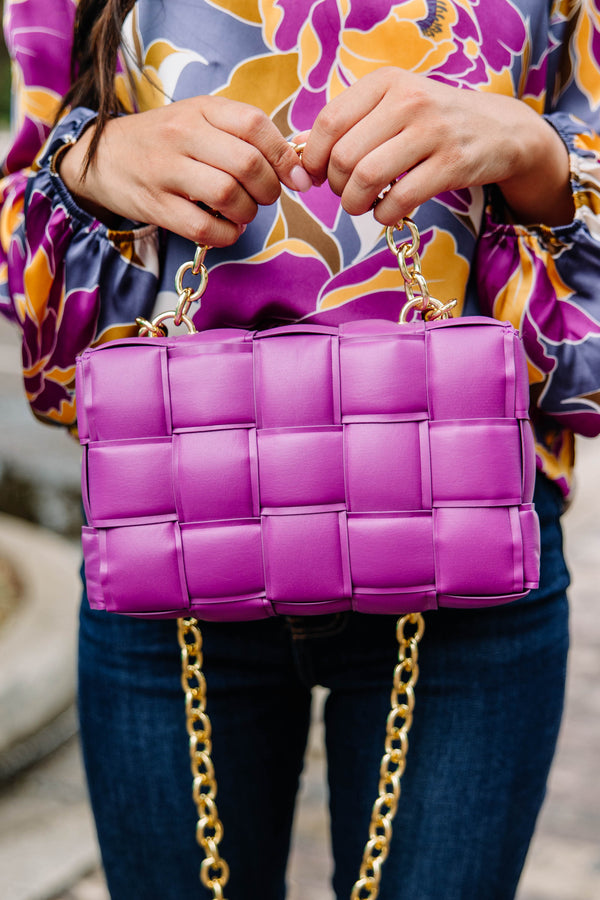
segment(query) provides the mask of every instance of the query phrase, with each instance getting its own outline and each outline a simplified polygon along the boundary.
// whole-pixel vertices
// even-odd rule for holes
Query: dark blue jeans
[[[511,605],[478,611],[445,610],[426,614],[414,723],[390,856],[383,869],[381,900],[505,900],[513,897],[542,800],[561,718],[568,639],[566,588],[568,583],[559,520],[561,501],[556,487],[540,477],[534,498],[542,521],[543,555],[541,588]],[[330,689],[325,711],[335,896],[348,900],[358,870],[377,787],[393,667],[397,657],[394,618],[344,614],[293,620],[277,619],[245,624],[203,625],[209,713],[213,724],[219,811],[226,827],[221,849],[232,870],[226,893],[228,900],[282,900],[294,805],[310,719],[311,685],[320,684]],[[83,600],[80,639],[80,714],[85,763],[107,879],[113,900],[198,900],[209,895],[197,880],[202,854],[197,845],[175,623],[143,621],[92,611]],[[478,552],[464,546],[456,552]]]

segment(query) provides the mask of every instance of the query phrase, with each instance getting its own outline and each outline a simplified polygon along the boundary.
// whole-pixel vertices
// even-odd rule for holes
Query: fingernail
[[[290,173],[290,180],[295,190],[302,192],[306,192],[313,186],[313,182],[310,176],[302,166],[295,166]]]

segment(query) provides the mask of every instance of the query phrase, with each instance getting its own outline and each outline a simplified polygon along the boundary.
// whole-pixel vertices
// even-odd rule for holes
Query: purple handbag
[[[401,323],[368,319],[335,327],[292,325],[261,332],[221,329],[176,336],[117,340],[83,352],[77,363],[77,403],[80,440],[84,448],[82,484],[87,526],[83,529],[86,581],[91,607],[145,617],[193,616],[207,620],[246,620],[278,615],[305,615],[344,611],[401,614],[443,607],[477,607],[509,602],[538,585],[539,529],[532,503],[535,469],[533,441],[528,418],[528,375],[520,338],[510,324],[480,317],[441,319],[434,305],[432,319]],[[172,313],[144,326],[155,334]],[[422,306],[410,288],[408,306]],[[182,292],[188,308],[190,288]]]
[[[397,257],[408,297],[398,322],[367,320],[338,326],[293,325],[260,332],[221,329],[197,333],[186,312],[205,290],[204,247],[177,272],[178,308],[151,321],[139,320],[141,337],[110,342],[84,352],[77,362],[78,429],[83,449],[82,488],[87,521],[83,541],[88,598],[93,608],[143,617],[177,617],[199,843],[205,853],[199,877],[216,900],[223,900],[229,869],[218,849],[224,829],[218,815],[200,631],[197,620],[251,620],[276,615],[309,615],[349,610],[400,615],[397,627],[399,652],[394,674],[379,785],[359,875],[350,899],[377,898],[405,765],[418,671],[418,644],[425,628],[421,612],[438,606],[483,607],[512,601],[538,585],[539,526],[532,502],[535,473],[534,445],[528,418],[528,373],[520,337],[510,324],[480,317],[448,319],[449,307],[430,297],[420,269],[418,230],[404,219],[412,238],[396,246],[391,228],[387,231],[388,244]],[[168,319],[186,323],[190,334],[168,337],[162,325]],[[183,275],[189,271],[201,278],[198,290],[183,287]],[[412,309],[419,309],[423,318],[406,322]]]

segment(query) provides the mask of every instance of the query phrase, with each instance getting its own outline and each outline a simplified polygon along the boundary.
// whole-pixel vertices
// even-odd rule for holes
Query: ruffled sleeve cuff
[[[580,222],[592,237],[600,242],[600,135],[596,134],[577,118],[565,113],[554,113],[544,116],[551,126],[555,129],[565,144],[569,153],[572,192],[576,211],[574,223]]]
[[[86,109],[74,109],[55,128],[35,163],[26,187],[23,216],[10,244],[7,259],[9,296],[14,308],[14,318],[22,329],[24,382],[28,398],[36,415],[60,424],[72,425],[75,420],[74,378],[76,357],[89,345],[135,333],[135,317],[149,317],[156,297],[159,266],[159,232],[156,227],[124,221],[119,229],[110,229],[78,206],[57,172],[54,160],[64,146],[75,141],[94,119],[96,113]]]
[[[576,214],[572,222],[561,227],[523,226],[504,222],[492,196],[486,211],[477,249],[474,271],[480,307],[483,313],[512,323],[521,333],[528,359],[535,415],[551,417],[556,426],[591,436],[600,432],[600,139],[574,118],[561,112],[547,117],[569,149]]]

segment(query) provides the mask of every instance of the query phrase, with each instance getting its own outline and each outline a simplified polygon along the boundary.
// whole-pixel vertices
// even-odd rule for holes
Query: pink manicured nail
[[[311,177],[302,166],[295,166],[290,173],[290,180],[295,190],[302,192],[308,191],[313,185]]]

